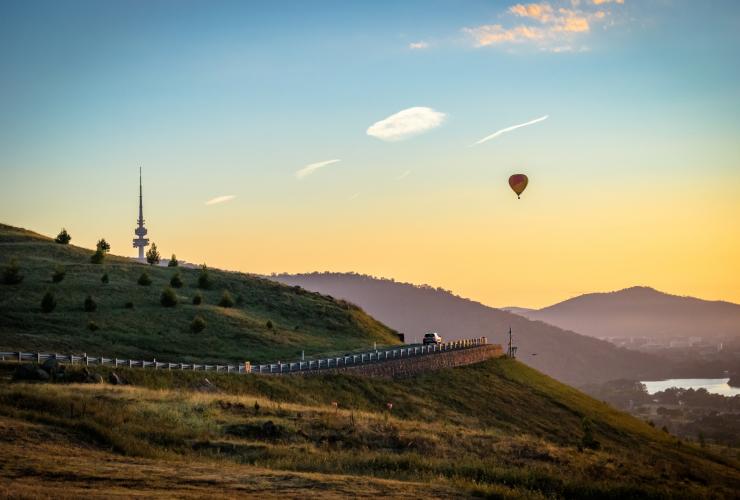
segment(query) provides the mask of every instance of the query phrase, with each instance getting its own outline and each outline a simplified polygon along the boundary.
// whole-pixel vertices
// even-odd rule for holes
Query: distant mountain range
[[[271,279],[353,302],[387,325],[406,334],[406,341],[418,341],[425,332],[436,331],[448,340],[481,336],[487,337],[489,341],[505,344],[510,326],[514,332],[514,344],[518,346],[519,359],[541,371],[573,386],[622,378],[635,379],[664,376],[667,370],[666,362],[654,356],[619,348],[607,342],[582,335],[460,297],[442,289],[415,285],[350,273],[312,273],[293,275],[272,275]]]
[[[513,307],[504,309],[513,313],[597,338],[614,337],[647,337],[658,339],[695,336],[707,339],[735,338],[740,337],[740,305],[722,301],[711,301],[667,294],[648,287],[633,287],[613,292],[584,294],[539,310]]]

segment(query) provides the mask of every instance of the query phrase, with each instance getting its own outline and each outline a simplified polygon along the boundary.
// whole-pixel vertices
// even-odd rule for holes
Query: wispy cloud
[[[445,113],[440,112],[428,107],[411,107],[403,110],[371,125],[366,131],[367,135],[386,141],[395,141],[402,140],[427,131],[440,126],[444,121],[446,117]]]
[[[331,159],[333,160],[328,160],[314,163],[307,165],[301,169],[295,172],[296,178],[300,180],[312,174],[317,170],[338,162],[342,160],[338,159]]]
[[[405,171],[396,177],[396,180],[401,180],[409,176],[412,172],[411,170],[407,170]]]
[[[353,200],[357,199],[360,195],[360,193],[358,192],[356,193],[354,193],[348,197],[348,200]]]
[[[214,205],[223,203],[228,202],[232,200],[237,196],[233,195],[222,195],[224,196],[219,196],[211,199],[205,202],[205,205]]]
[[[479,140],[471,145],[472,146],[478,145],[493,139],[503,134],[514,130],[520,128],[535,124],[542,121],[548,119],[549,115],[546,115],[524,123],[511,126],[497,131]]]
[[[423,41],[417,41],[419,42],[415,42],[409,43],[408,48],[414,50],[421,50],[426,49],[430,46],[427,42]]]
[[[533,44],[541,50],[550,50],[554,52],[573,51],[571,43],[579,36],[589,33],[593,24],[603,22],[611,13],[606,3],[623,4],[625,0],[591,0],[582,6],[580,1],[572,0],[567,3],[562,1],[552,4],[546,1],[535,3],[511,5],[506,12],[512,21],[466,28],[462,31],[469,35],[477,47],[519,44]]]

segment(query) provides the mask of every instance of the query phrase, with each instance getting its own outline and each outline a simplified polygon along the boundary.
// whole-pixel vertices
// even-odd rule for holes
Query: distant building
[[[140,182],[138,226],[134,231],[137,238],[133,238],[133,247],[138,249],[138,258],[141,262],[145,260],[145,247],[149,245],[149,239],[144,237],[147,235],[147,230],[144,226],[143,209],[143,195],[142,190],[141,167],[140,170]]]

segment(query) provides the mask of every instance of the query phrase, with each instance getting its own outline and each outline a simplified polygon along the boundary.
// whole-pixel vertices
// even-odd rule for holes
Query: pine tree
[[[56,305],[56,300],[54,295],[51,291],[47,291],[43,297],[41,303],[41,308],[42,312],[46,313],[50,313],[55,309]]]
[[[172,256],[169,262],[168,263],[168,267],[178,267],[178,265],[179,265],[175,254],[172,254]]]
[[[146,253],[146,259],[149,264],[152,265],[158,264],[160,261],[160,255],[154,242],[151,247]]]
[[[55,239],[55,242],[59,244],[65,244],[63,245],[69,244],[70,240],[71,242],[71,237],[68,233],[65,228],[62,228],[62,229]]]

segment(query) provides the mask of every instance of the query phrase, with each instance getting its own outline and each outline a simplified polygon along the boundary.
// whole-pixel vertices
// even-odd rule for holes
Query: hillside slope
[[[399,343],[394,332],[366,314],[354,305],[250,275],[209,270],[212,286],[207,290],[197,289],[198,269],[151,267],[122,257],[108,256],[103,264],[90,264],[91,250],[56,243],[36,233],[0,224],[0,268],[4,268],[15,258],[24,277],[21,283],[13,285],[0,284],[0,350],[55,350],[61,352],[86,352],[111,356],[167,360],[191,360],[272,361],[298,358],[304,349],[307,355],[371,348],[374,342],[384,346]],[[175,290],[180,303],[174,308],[164,308],[160,303],[160,294],[177,271],[181,274],[184,286]],[[46,290],[54,292],[58,304],[52,313],[42,313],[39,306]],[[190,325],[196,314],[206,321],[206,329],[197,333],[191,332]],[[236,303],[231,309],[217,306],[224,291],[228,291]],[[83,301],[90,294],[97,304],[96,312],[84,312]],[[51,276],[58,265],[67,273],[60,283],[52,283]],[[136,280],[146,271],[153,282],[150,286],[140,286]],[[200,292],[204,302],[198,306],[192,305],[192,298]],[[99,329],[93,332],[87,327],[92,320]],[[104,273],[108,273],[109,283],[100,282]],[[127,302],[134,304],[132,309],[124,307]]]
[[[707,338],[740,338],[740,305],[722,301],[708,301],[691,297],[685,297],[667,294],[648,287],[633,287],[613,292],[584,294],[539,310],[522,310],[521,315],[594,337],[640,337],[661,338],[697,336]]]
[[[331,273],[313,273],[300,275],[279,275],[271,277],[281,282],[349,300],[386,324],[404,333],[409,337],[419,339],[422,334],[429,331],[438,331],[445,339],[455,339],[485,336],[492,342],[505,344],[509,327],[513,329],[520,360],[557,379],[573,385],[624,378],[634,378],[662,376],[665,362],[648,355],[617,348],[609,343],[581,335],[455,296],[445,290],[417,286],[353,274]]]
[[[12,383],[0,380],[0,428],[14,439],[0,441],[0,476],[11,476],[16,492],[74,488],[104,491],[110,486],[122,495],[145,491],[152,495],[170,490],[200,496],[207,492],[282,492],[289,496],[299,495],[296,485],[333,496],[456,497],[475,495],[528,498],[732,498],[740,486],[738,464],[654,428],[510,359],[496,359],[468,367],[448,369],[399,380],[378,380],[339,373],[304,377],[247,376],[210,374],[210,392],[202,392],[203,373],[125,370],[118,373],[132,385],[122,386]],[[12,371],[12,364],[0,364],[0,378]],[[180,480],[173,482],[171,476],[175,469]],[[71,459],[58,461],[59,452]]]

